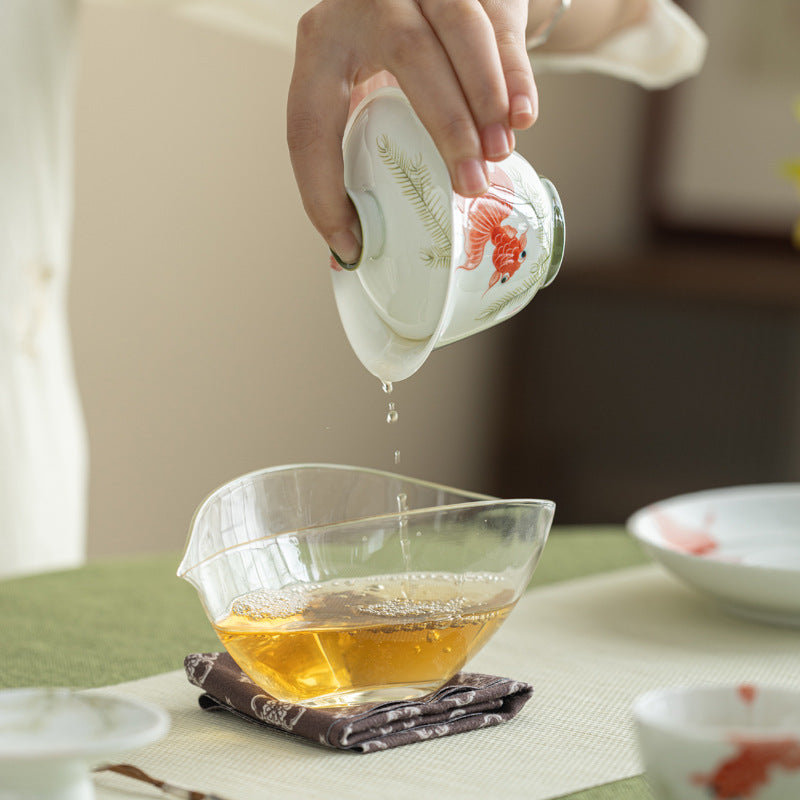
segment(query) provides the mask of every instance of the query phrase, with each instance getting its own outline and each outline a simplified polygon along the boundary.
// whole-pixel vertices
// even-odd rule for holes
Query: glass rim
[[[194,511],[177,576],[183,578],[195,569],[222,554],[254,544],[287,535],[308,535],[318,531],[335,529],[347,525],[376,522],[401,517],[408,519],[428,514],[465,509],[491,508],[498,505],[537,508],[554,512],[556,503],[548,499],[525,498],[500,498],[459,489],[382,470],[316,462],[310,462],[258,469],[244,474],[221,485],[207,495]],[[407,481],[412,484],[460,495],[466,498],[463,502],[409,509],[388,511],[339,521],[318,523],[271,533],[224,547],[188,566],[185,564],[196,522],[209,505],[225,490],[231,490],[264,475],[301,470],[302,469],[339,470],[393,478]]]

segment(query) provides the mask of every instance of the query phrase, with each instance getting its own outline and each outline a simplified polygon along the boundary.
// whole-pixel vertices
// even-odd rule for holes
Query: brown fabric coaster
[[[524,682],[474,673],[459,673],[439,690],[420,699],[353,706],[346,708],[318,709],[277,701],[253,683],[226,652],[189,654],[183,663],[189,681],[206,692],[198,700],[204,710],[224,709],[252,721],[285,731],[329,747],[365,753],[496,725],[514,717],[531,696],[534,687]]]

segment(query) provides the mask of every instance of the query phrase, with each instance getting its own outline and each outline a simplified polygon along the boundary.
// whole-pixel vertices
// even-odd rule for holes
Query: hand
[[[323,0],[303,16],[298,27],[295,63],[288,97],[287,136],[293,169],[307,215],[333,251],[346,263],[356,263],[361,250],[361,234],[357,215],[346,193],[343,178],[342,139],[348,115],[357,102],[377,85],[399,84],[433,139],[446,164],[456,193],[468,196],[480,195],[488,188],[486,160],[503,160],[514,148],[513,129],[525,129],[534,123],[539,100],[524,42],[528,12],[527,0]]]

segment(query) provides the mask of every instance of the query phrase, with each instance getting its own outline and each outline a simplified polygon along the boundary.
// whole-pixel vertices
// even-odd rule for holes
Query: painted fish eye
[[[526,250],[522,250],[519,257],[521,262],[523,260],[526,258],[527,252]]]
[[[503,274],[500,280],[501,283],[506,283],[510,276],[507,274]]]

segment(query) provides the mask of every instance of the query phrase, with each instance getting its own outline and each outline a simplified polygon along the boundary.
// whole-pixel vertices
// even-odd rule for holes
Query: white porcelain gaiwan
[[[524,308],[540,288],[549,284],[558,272],[564,253],[564,215],[556,189],[515,152],[500,163],[489,163],[490,191],[478,198],[464,198],[453,191],[447,169],[431,138],[400,89],[384,88],[370,94],[355,110],[345,131],[343,149],[346,187],[360,217],[363,241],[361,258],[350,270],[332,259],[334,290],[339,313],[350,344],[365,367],[384,382],[401,381],[417,371],[433,350],[497,324]]]

